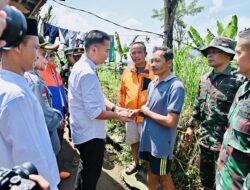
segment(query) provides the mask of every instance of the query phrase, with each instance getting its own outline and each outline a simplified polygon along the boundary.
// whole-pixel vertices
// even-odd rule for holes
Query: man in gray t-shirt
[[[139,158],[147,161],[148,173],[148,183],[149,189],[156,189],[160,180],[164,189],[175,189],[170,173],[172,158],[176,135],[176,131],[180,113],[183,105],[185,92],[182,82],[173,74],[171,72],[173,61],[173,53],[171,50],[158,47],[154,49],[151,61],[153,73],[157,76],[155,80],[150,83],[148,89],[148,102],[139,110],[144,116],[144,122],[142,126],[141,137],[139,151]]]

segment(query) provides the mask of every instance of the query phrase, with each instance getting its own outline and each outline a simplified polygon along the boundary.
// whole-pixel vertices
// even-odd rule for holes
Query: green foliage
[[[207,44],[206,45],[210,44],[210,43],[213,39],[215,37],[213,33],[208,29],[207,28],[207,32],[208,32],[206,36],[206,42]]]
[[[237,35],[238,27],[238,20],[236,15],[235,15],[231,17],[233,18],[232,19],[229,23],[225,29],[222,34],[222,36],[231,37],[229,38],[235,39],[236,35]]]
[[[174,50],[174,72],[183,82],[186,89],[185,102],[185,107],[186,107],[190,108],[193,104],[194,98],[197,91],[198,83],[199,79],[201,75],[208,71],[207,60],[204,56],[196,56],[200,54],[199,53],[195,51],[194,51],[189,47],[184,47],[186,48],[182,48],[179,50]]]
[[[204,10],[204,7],[198,5],[198,1],[200,0],[193,0],[188,4],[187,5],[185,0],[182,0],[178,2],[178,5],[176,11],[174,24],[175,36],[176,40],[178,44],[178,49],[180,46],[182,40],[183,42],[186,32],[186,28],[187,26],[183,20],[184,16],[193,16],[199,13]],[[159,20],[162,21],[164,20],[164,10],[163,8],[159,10],[155,9],[152,10],[153,13],[151,17]]]
[[[199,13],[204,10],[204,7],[200,6],[197,5],[199,0],[194,0],[187,5],[185,0],[181,0],[183,1],[179,1],[178,6],[176,11],[176,15],[175,18],[178,23],[183,23],[182,27],[186,27],[186,26],[183,21],[184,20],[182,20],[184,16],[193,16],[197,14],[198,13]]]
[[[189,29],[188,33],[193,42],[196,46],[198,48],[200,48],[204,46],[205,44],[204,45],[204,40],[203,40],[198,32],[194,27],[190,26]]]
[[[153,18],[157,18],[158,20],[163,21],[164,19],[164,9],[163,8],[159,10],[155,9],[152,10],[153,14],[151,17]]]
[[[174,152],[174,156],[172,172],[173,178],[177,189],[191,190],[200,188],[200,183],[198,165],[198,154],[199,156],[198,147],[198,141],[196,138],[194,141],[195,143],[190,146],[187,146],[184,141],[185,128],[185,124],[191,116],[193,103],[197,92],[199,80],[202,75],[209,71],[209,68],[207,64],[207,59],[198,52],[193,50],[189,47],[183,47],[178,50],[174,50],[174,56],[175,54],[174,63],[174,73],[181,79],[184,84],[185,88],[185,101],[178,127],[177,134],[176,143]]]
[[[224,29],[223,25],[218,19],[217,22],[217,34],[220,35],[223,33]]]
[[[127,59],[127,53],[129,52],[129,48],[125,43],[123,47],[122,46],[120,39],[120,37],[118,33],[116,31],[115,33],[116,49],[116,50],[120,56],[120,61],[118,62],[122,63],[123,61],[123,57],[126,61]],[[137,35],[136,38],[138,37]]]
[[[209,45],[209,44],[215,36],[208,28],[207,30],[207,34],[205,38],[202,38],[198,31],[193,27],[191,25],[189,28],[188,34],[194,45],[199,49],[203,48]],[[221,22],[217,20],[217,36],[221,36],[228,37],[234,39],[235,39],[236,35],[237,35],[238,27],[237,17],[238,16],[234,15],[229,23],[226,28],[224,28],[222,23]]]

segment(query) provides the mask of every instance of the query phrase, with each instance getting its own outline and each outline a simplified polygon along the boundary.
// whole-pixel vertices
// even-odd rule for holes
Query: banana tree
[[[238,20],[236,15],[234,15],[231,20],[225,28],[221,22],[217,20],[217,34],[215,35],[208,29],[207,30],[207,34],[204,39],[195,28],[191,26],[189,28],[188,34],[192,42],[195,46],[195,48],[200,49],[207,46],[212,41],[215,36],[222,36],[228,37],[234,39],[236,37],[238,29]]]
[[[127,59],[127,55],[125,55],[129,52],[129,48],[126,44],[122,47],[119,35],[116,31],[115,33],[116,47],[116,51],[117,51],[120,57],[120,61],[118,62],[122,63],[123,61],[123,57],[126,61]]]

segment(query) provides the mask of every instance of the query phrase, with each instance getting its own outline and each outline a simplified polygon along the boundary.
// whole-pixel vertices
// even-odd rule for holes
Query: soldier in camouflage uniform
[[[228,115],[229,123],[229,127],[226,132],[224,136],[223,142],[218,161],[217,165],[216,178],[216,190],[243,190],[250,190],[250,79],[250,28],[246,30],[239,33],[239,37],[236,48],[238,68],[237,71],[242,74],[246,76],[248,80],[241,86],[236,94],[233,104]]]
[[[191,118],[187,123],[186,142],[190,143],[192,139],[193,129],[199,126],[200,163],[200,175],[202,184],[205,189],[215,189],[215,178],[216,164],[223,139],[223,136],[226,130],[228,121],[227,116],[235,95],[238,89],[244,83],[244,77],[236,73],[235,69],[231,67],[230,62],[233,58],[235,54],[234,48],[235,44],[231,39],[223,37],[216,37],[207,48],[201,50],[202,54],[207,57],[209,66],[213,68],[211,72],[201,77],[198,93],[194,103],[194,109]]]
[[[72,68],[74,64],[75,63],[79,60],[81,56],[84,52],[84,49],[80,47],[77,47],[73,48],[69,48],[64,51],[65,56],[67,60],[67,64],[66,64],[63,66],[60,74],[64,84],[64,87],[66,88],[66,92],[67,94],[68,84],[68,79]]]

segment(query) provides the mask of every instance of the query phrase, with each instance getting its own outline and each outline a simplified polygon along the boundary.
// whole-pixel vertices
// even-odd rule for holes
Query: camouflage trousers
[[[234,148],[229,145],[227,146],[224,145],[221,150],[220,152],[216,174],[216,189],[219,190],[250,190],[250,154],[244,153]]]
[[[202,181],[202,185],[204,188],[204,190],[210,190],[215,189],[215,179],[216,165],[219,154],[219,152],[211,150],[202,146],[200,146],[200,159],[199,164],[201,183]]]

